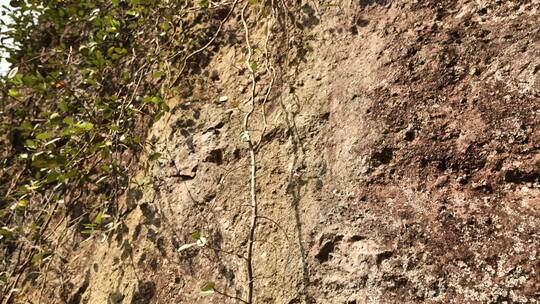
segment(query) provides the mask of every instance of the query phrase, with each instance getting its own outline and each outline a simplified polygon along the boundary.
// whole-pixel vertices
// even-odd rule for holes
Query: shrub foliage
[[[0,249],[1,262],[0,267],[0,298],[11,297],[12,290],[25,278],[24,274],[27,269],[54,259],[56,246],[50,240],[48,230],[55,230],[63,221],[83,233],[89,233],[106,228],[104,218],[117,216],[117,198],[130,184],[130,173],[137,169],[138,159],[144,149],[145,133],[151,123],[169,109],[163,99],[175,89],[166,81],[176,77],[189,53],[203,45],[212,36],[227,5],[208,1],[174,0],[47,0],[12,0],[10,8],[4,7],[13,22],[5,26],[1,36],[3,48],[13,69],[0,82]]]

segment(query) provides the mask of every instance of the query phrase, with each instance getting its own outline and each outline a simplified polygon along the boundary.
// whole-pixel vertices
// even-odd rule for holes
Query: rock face
[[[305,1],[296,19],[298,29],[288,34],[289,48],[274,47],[271,51],[286,53],[291,63],[274,66],[280,72],[265,103],[265,126],[261,107],[271,78],[259,57],[256,109],[251,119],[251,136],[260,142],[257,157],[259,216],[254,248],[255,303],[537,303],[540,298],[540,9],[539,1],[396,0],[392,1]],[[170,100],[172,111],[153,126],[148,139],[150,148],[163,154],[150,170],[139,176],[143,183],[129,191],[123,204],[127,214],[119,227],[104,243],[85,244],[72,253],[75,257],[65,268],[71,283],[65,296],[72,303],[240,303],[237,298],[245,299],[247,282],[244,258],[250,217],[248,148],[241,136],[244,114],[249,110],[250,78],[243,62],[244,44],[241,25],[232,20],[228,26],[238,34],[238,42],[223,43],[199,75],[194,75],[190,92]],[[192,242],[192,232],[199,232],[208,240],[205,246],[177,252],[178,247]],[[265,36],[262,22],[252,34],[252,44],[262,52]],[[209,281],[216,282],[213,296],[200,295],[199,288]]]

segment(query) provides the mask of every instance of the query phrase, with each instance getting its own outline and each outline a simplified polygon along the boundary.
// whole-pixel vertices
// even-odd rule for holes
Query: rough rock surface
[[[261,219],[256,229],[255,261],[255,303],[539,303],[540,296],[540,2],[536,1],[405,1],[363,0],[334,2],[306,1],[297,20],[302,26],[301,35],[290,35],[295,47],[287,51],[294,62],[274,88],[266,105],[267,126],[257,154]],[[246,297],[246,278],[244,254],[249,223],[249,161],[246,143],[241,140],[242,120],[249,107],[249,77],[240,58],[245,55],[241,31],[236,42],[221,45],[206,68],[197,76],[191,91],[170,100],[172,112],[153,126],[149,136],[149,146],[163,155],[148,173],[140,173],[141,186],[132,188],[124,201],[125,219],[118,231],[103,243],[86,243],[73,252],[64,274],[71,279],[63,297],[70,303],[240,303],[231,297]],[[253,118],[255,139],[263,128],[260,106],[270,76],[261,72],[257,99],[259,107]],[[208,239],[207,247],[176,252],[180,246],[192,242],[191,234],[198,230]],[[211,296],[200,295],[199,289],[208,281],[215,281],[217,293]],[[262,48],[263,26],[252,38]]]

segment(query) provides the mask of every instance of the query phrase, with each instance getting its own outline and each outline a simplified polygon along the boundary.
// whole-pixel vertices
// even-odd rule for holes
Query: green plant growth
[[[55,248],[46,236],[51,227],[78,227],[82,237],[102,228],[105,209],[110,217],[118,213],[117,198],[130,186],[130,176],[136,169],[137,160],[144,147],[145,135],[149,125],[169,110],[164,100],[171,87],[166,81],[182,64],[181,58],[207,41],[215,20],[213,11],[198,10],[205,1],[131,0],[14,0],[10,3],[14,8],[3,7],[13,22],[4,26],[0,39],[13,42],[1,46],[14,70],[0,80],[0,254],[0,297],[9,300],[20,278],[30,264],[50,262],[55,259]],[[149,155],[149,161],[155,161],[161,156],[158,152]]]

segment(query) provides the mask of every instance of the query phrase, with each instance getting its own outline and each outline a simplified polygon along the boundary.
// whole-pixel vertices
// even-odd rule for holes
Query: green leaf
[[[0,227],[0,239],[9,239],[13,237],[13,230],[7,227]]]
[[[97,225],[93,223],[88,224],[88,223],[84,224],[83,223],[83,227],[88,228],[92,228],[92,229],[96,227],[97,227]]]
[[[62,120],[61,116],[57,113],[56,112],[52,114],[51,115],[49,118],[48,124],[55,126],[60,124],[62,121]]]
[[[36,264],[37,264],[43,261],[49,257],[50,257],[54,254],[53,253],[52,251],[44,251],[34,255],[32,259],[32,262]]]
[[[101,225],[103,221],[103,217],[104,213],[105,212],[101,211],[96,215],[95,221],[94,219],[95,224],[100,225]]]
[[[21,201],[20,199],[17,203],[17,206],[23,208],[27,206],[28,205],[28,201],[23,199]]]
[[[37,145],[35,141],[31,140],[26,140],[25,142],[25,146],[30,149],[36,149],[37,147]]]
[[[83,130],[88,131],[92,130],[94,126],[92,123],[86,122],[81,122],[77,124],[77,127]]]
[[[79,129],[72,127],[68,127],[64,129],[63,128],[62,135],[66,136],[75,135],[79,133]]]
[[[152,153],[149,157],[149,161],[155,161],[159,159],[162,155],[161,153],[155,152],[156,153]]]
[[[62,112],[67,112],[69,109],[68,103],[64,100],[63,100],[59,102],[58,107]]]
[[[53,162],[52,159],[51,159],[44,154],[35,154],[32,158],[32,165],[37,168],[46,168],[51,167],[53,166]]]
[[[192,233],[191,236],[194,241],[195,241],[199,240],[202,236],[202,234],[198,231],[196,231]]]
[[[168,22],[164,22],[160,24],[160,28],[165,32],[167,32],[171,27],[170,23]]]
[[[153,73],[152,77],[157,80],[160,80],[165,74],[166,73],[159,71],[157,71]]]
[[[147,96],[143,98],[143,102],[148,103],[153,103],[157,105],[158,105],[162,103],[162,99],[156,96]]]
[[[38,134],[36,137],[36,139],[41,140],[47,140],[53,136],[53,134],[49,132],[45,132]]]
[[[258,66],[256,62],[252,62],[250,66],[253,71],[256,71]]]
[[[208,282],[200,289],[201,293],[206,294],[210,294],[214,293],[215,285],[215,283],[213,282]]]
[[[209,7],[210,5],[210,1],[208,0],[201,0],[200,6],[201,5],[203,7]]]
[[[55,182],[59,180],[61,176],[61,174],[55,171],[51,171],[47,176],[47,183],[51,183]]]
[[[15,89],[9,89],[8,91],[8,95],[15,98],[16,97],[19,95],[18,91]]]
[[[107,159],[112,153],[110,149],[108,148],[104,148],[101,152],[100,154],[103,159]]]
[[[22,81],[24,84],[25,85],[29,87],[33,87],[38,83],[39,79],[39,77],[32,75],[26,75],[22,77]]]
[[[111,170],[109,166],[107,165],[103,165],[100,167],[103,172],[105,173],[109,173]]]
[[[11,80],[10,78],[10,82],[18,86],[23,84],[24,83],[22,74],[16,74]]]
[[[100,142],[94,145],[90,148],[91,153],[96,153],[94,152],[100,151],[107,146],[104,144],[106,143]]]
[[[32,123],[28,121],[24,121],[18,128],[17,126],[17,130],[21,131],[26,133],[32,131],[33,127]]]
[[[137,17],[139,13],[136,10],[132,9],[127,11],[126,10],[126,15],[129,16],[133,17]]]
[[[63,119],[63,122],[69,125],[73,125],[75,123],[73,119],[74,118],[68,117],[67,117]]]
[[[41,152],[38,152],[32,156],[32,165],[37,168],[48,168],[53,169],[59,166],[65,165],[66,161],[65,157],[61,155],[47,155]]]

